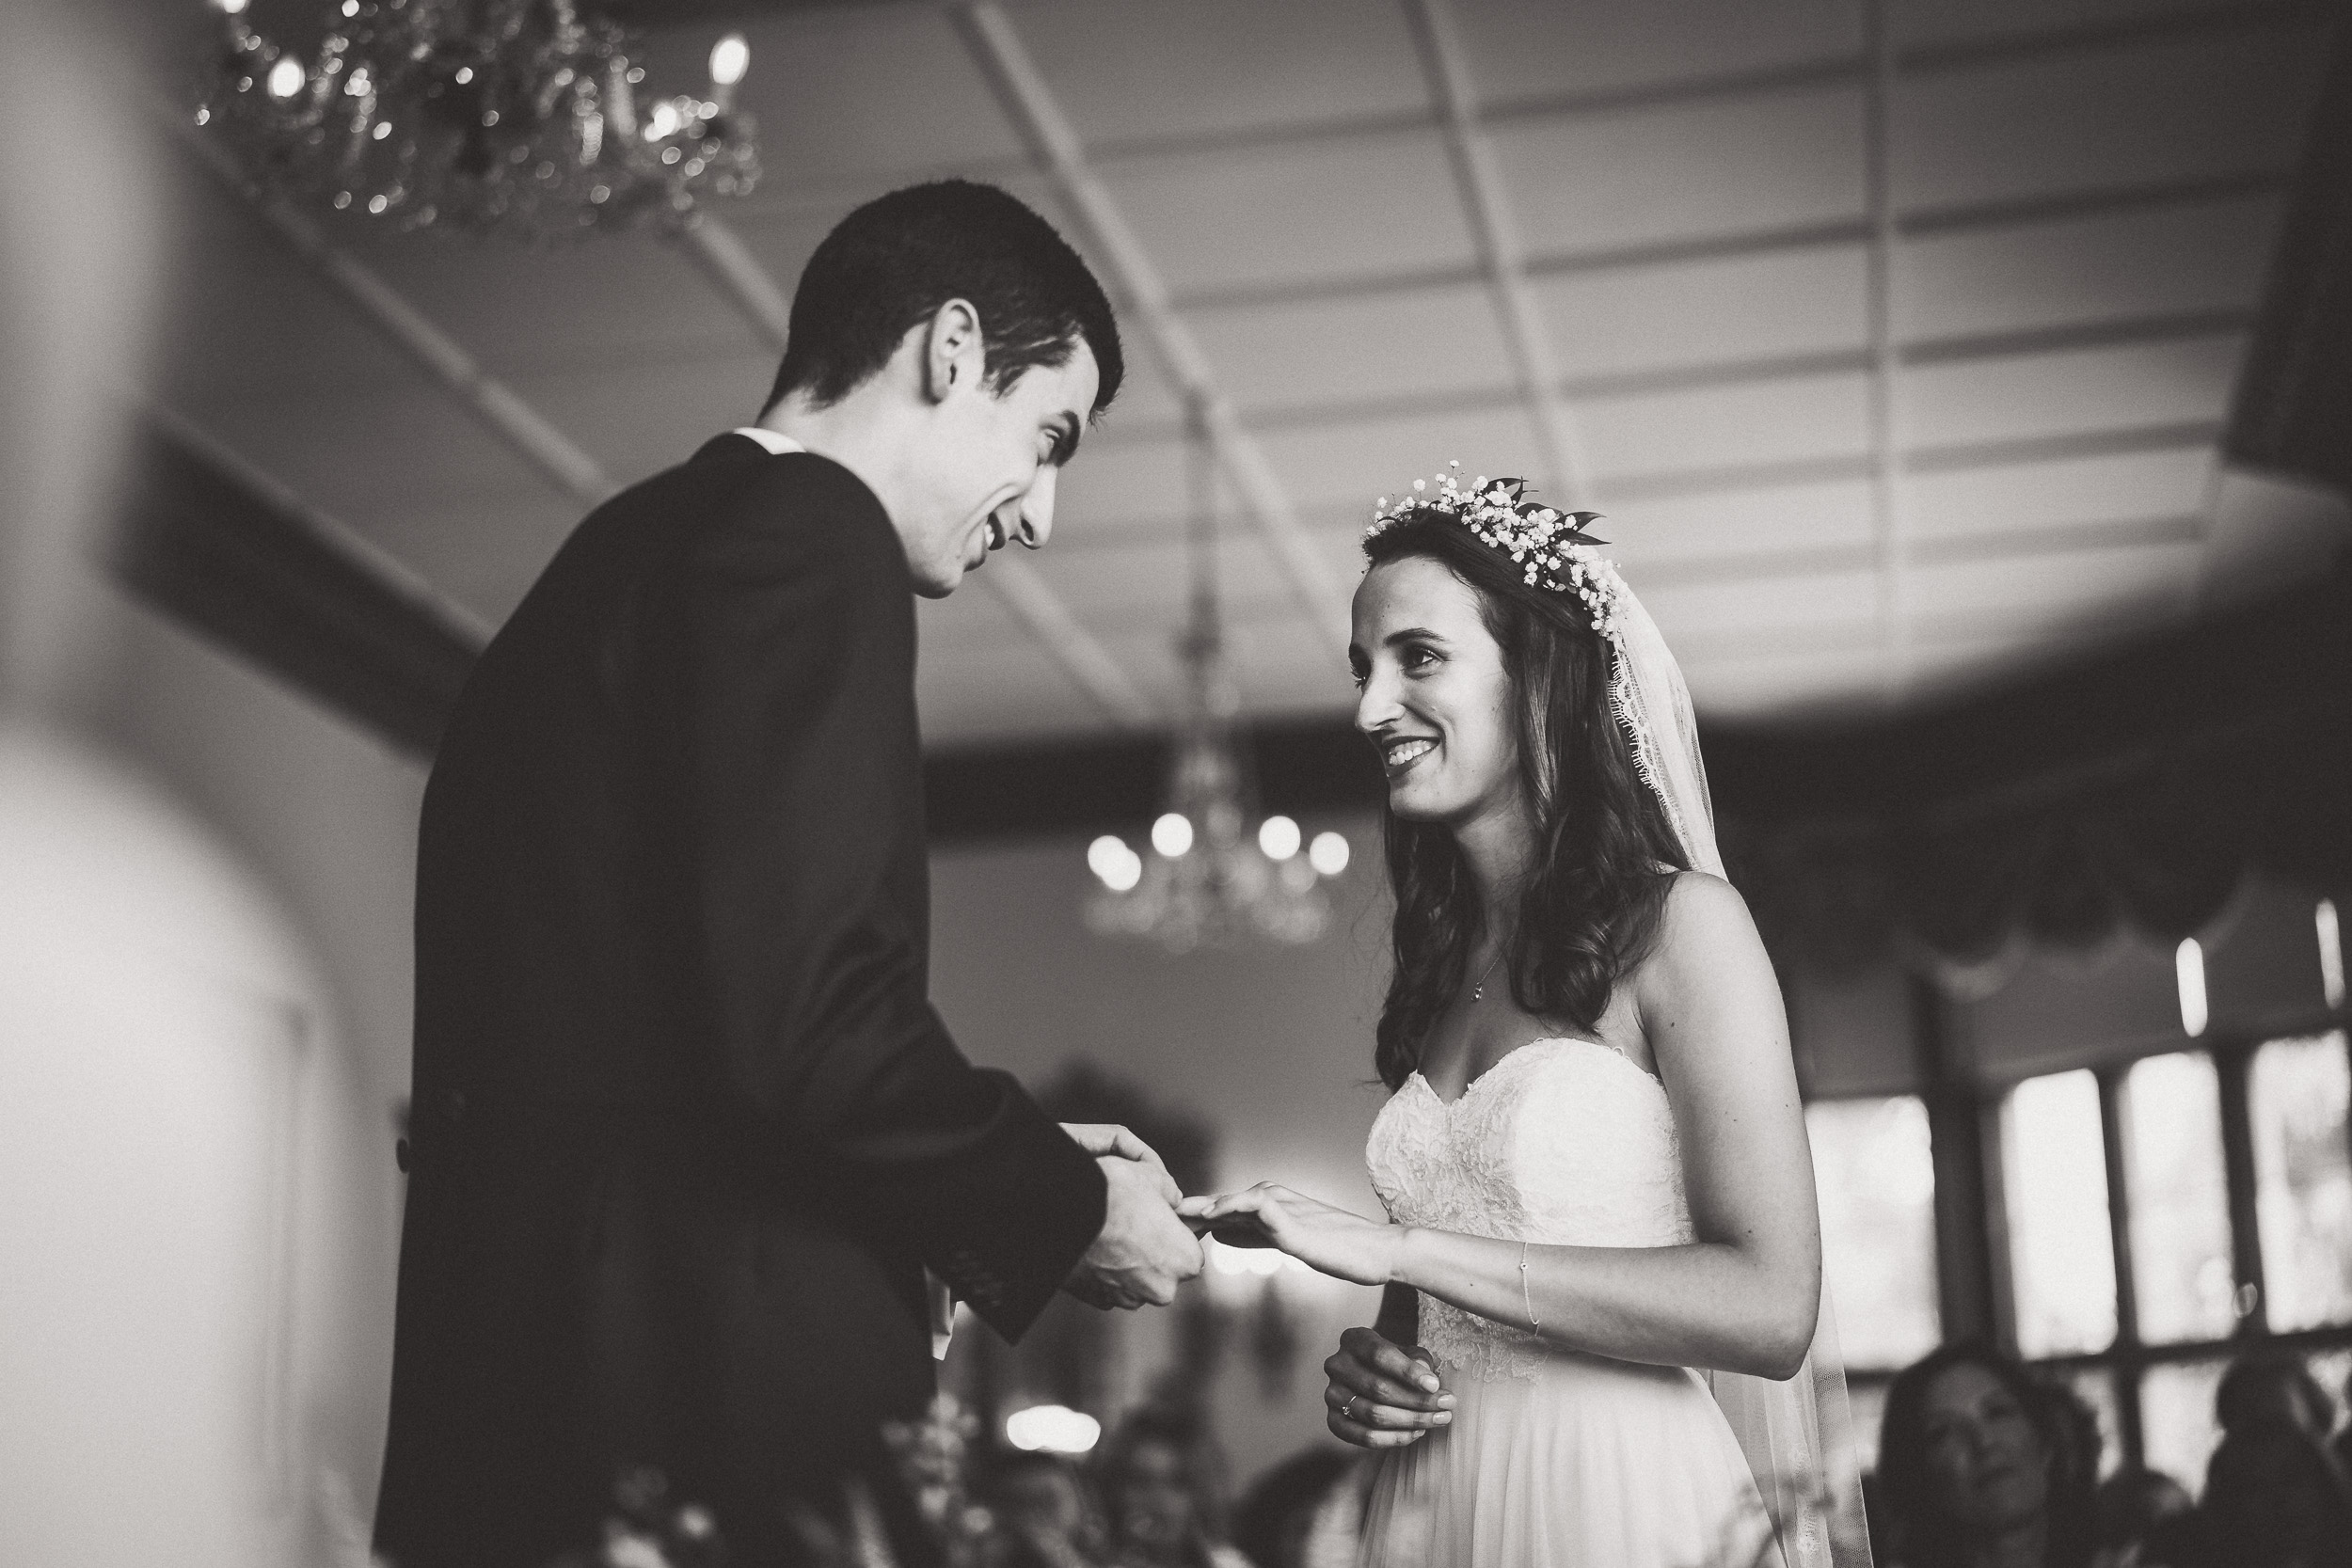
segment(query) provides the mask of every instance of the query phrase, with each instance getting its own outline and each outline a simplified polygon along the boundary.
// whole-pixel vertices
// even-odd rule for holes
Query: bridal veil
[[[1871,1561],[1850,1403],[1829,1292],[1824,1282],[1815,1338],[1798,1374],[1784,1382],[1718,1370],[1706,1376],[1751,1466],[1788,1568],[1868,1568]],[[1678,666],[1653,621],[1620,578],[1617,583],[1611,693],[1613,709],[1629,736],[1641,776],[1658,796],[1692,867],[1720,877],[1724,874],[1691,699]]]

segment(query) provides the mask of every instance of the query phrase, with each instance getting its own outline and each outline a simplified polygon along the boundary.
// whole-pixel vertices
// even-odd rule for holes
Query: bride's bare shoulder
[[[1751,961],[1769,966],[1756,924],[1742,895],[1727,880],[1704,871],[1686,870],[1676,873],[1666,896],[1652,948],[1639,967],[1636,981],[1638,989],[1653,995],[1663,989],[1677,991],[1710,975],[1721,975],[1727,966],[1739,968]]]
[[[1717,937],[1738,930],[1753,934],[1756,927],[1743,896],[1725,879],[1702,870],[1681,870],[1675,873],[1664,904],[1661,936],[1685,939]]]

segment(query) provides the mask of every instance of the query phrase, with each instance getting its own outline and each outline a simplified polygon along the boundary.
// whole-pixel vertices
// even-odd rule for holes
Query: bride
[[[1273,1183],[1186,1203],[1197,1223],[1239,1244],[1273,1245],[1330,1275],[1386,1288],[1376,1324],[1349,1330],[1327,1363],[1327,1423],[1337,1437],[1382,1453],[1366,1524],[1365,1563],[1497,1568],[1696,1568],[1702,1564],[1867,1564],[1835,1356],[1811,1356],[1822,1298],[1819,1228],[1809,1154],[1777,983],[1742,899],[1723,878],[1686,690],[1657,629],[1584,530],[1594,517],[1538,507],[1514,480],[1460,485],[1450,473],[1375,516],[1352,619],[1359,727],[1381,752],[1388,782],[1387,858],[1395,895],[1394,972],[1377,1030],[1375,1065],[1392,1093],[1372,1130],[1366,1159],[1388,1217],[1375,1222]]]

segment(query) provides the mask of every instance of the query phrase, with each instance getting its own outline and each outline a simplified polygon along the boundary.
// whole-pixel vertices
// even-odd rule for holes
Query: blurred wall
[[[406,1072],[409,872],[420,775],[346,726],[128,604],[93,565],[119,466],[119,397],[142,379],[160,320],[205,302],[172,297],[174,238],[147,160],[145,109],[104,69],[133,52],[95,8],[36,0],[0,8],[0,48],[23,78],[0,102],[0,1562],[249,1565],[362,1562],[382,1424],[399,1189],[388,1117]]]

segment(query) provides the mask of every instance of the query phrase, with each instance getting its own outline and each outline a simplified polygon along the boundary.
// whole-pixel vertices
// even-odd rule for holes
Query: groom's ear
[[[956,390],[978,388],[985,372],[985,345],[977,310],[967,300],[954,297],[938,308],[925,327],[923,349],[923,385],[927,401],[937,404]]]

